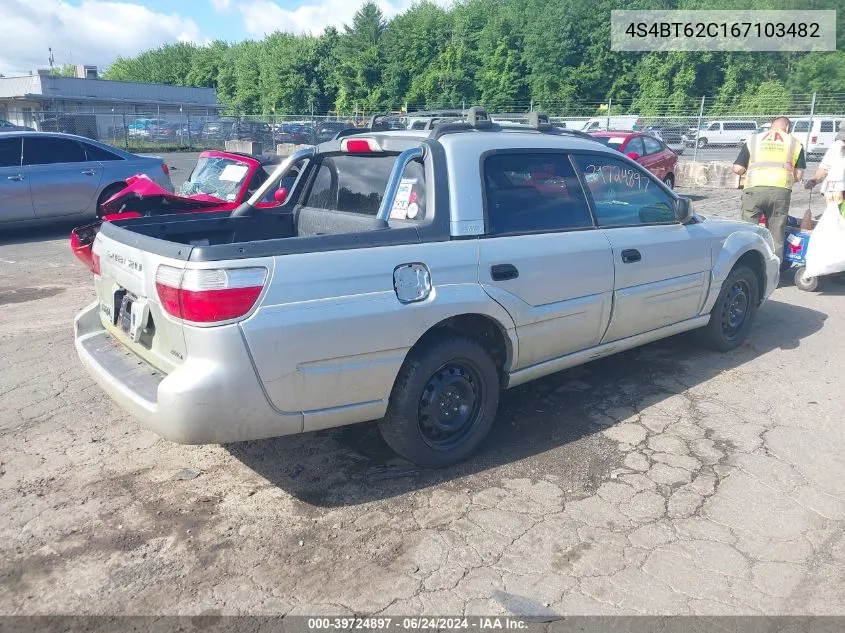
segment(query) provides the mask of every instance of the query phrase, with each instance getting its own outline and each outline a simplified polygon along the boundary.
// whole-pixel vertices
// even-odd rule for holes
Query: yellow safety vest
[[[748,140],[749,158],[749,164],[745,181],[745,188],[762,186],[792,189],[794,179],[794,166],[801,152],[801,144],[796,138],[786,132],[779,130],[770,130],[764,133],[756,135]]]

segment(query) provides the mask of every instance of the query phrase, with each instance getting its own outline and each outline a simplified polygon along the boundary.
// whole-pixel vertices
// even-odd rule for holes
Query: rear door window
[[[22,140],[19,136],[18,138],[4,138],[0,139],[0,168],[7,167],[21,167],[21,162]]]
[[[85,152],[80,144],[74,140],[66,138],[61,138],[34,136],[24,137],[23,154],[23,161],[25,165],[35,165],[85,162],[86,158]]]
[[[643,138],[643,142],[645,146],[645,155],[652,154],[661,152],[663,148],[661,144],[657,140],[650,137]]]
[[[625,153],[635,153],[641,156],[647,153],[643,143],[642,137],[634,137],[629,141],[625,147]]]
[[[820,132],[825,133],[830,133],[834,131],[834,122],[831,120],[825,120],[821,122]]]
[[[494,154],[486,158],[483,166],[485,193],[485,209],[487,221],[487,233],[491,235],[501,235],[544,232],[590,228],[593,223],[583,190],[567,155],[523,152]]]
[[[112,152],[91,144],[83,143],[87,159],[90,161],[108,161],[123,160],[123,158]]]

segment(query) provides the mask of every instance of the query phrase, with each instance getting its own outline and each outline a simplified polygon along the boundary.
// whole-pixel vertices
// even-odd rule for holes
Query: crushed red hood
[[[144,175],[136,175],[127,179],[128,186],[104,202],[102,206],[107,215],[103,218],[108,220],[110,215],[120,214],[126,212],[133,212],[143,215],[148,209],[160,213],[208,209],[221,206],[232,206],[225,201],[210,195],[200,194],[185,196],[169,192]]]

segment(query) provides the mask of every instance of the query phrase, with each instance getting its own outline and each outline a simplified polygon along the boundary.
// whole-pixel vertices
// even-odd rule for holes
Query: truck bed
[[[384,246],[421,242],[416,228],[412,226],[389,226],[387,222],[368,215],[304,207],[297,207],[287,213],[258,213],[250,216],[232,217],[229,211],[214,213],[188,214],[133,218],[103,223],[101,230],[103,235],[124,244],[159,255],[187,261],[213,261],[365,247],[379,245]]]

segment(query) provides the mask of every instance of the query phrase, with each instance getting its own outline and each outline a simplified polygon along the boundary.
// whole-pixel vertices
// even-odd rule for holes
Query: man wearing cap
[[[806,164],[804,149],[800,141],[789,133],[790,123],[788,117],[778,117],[773,121],[769,130],[751,137],[743,146],[733,166],[733,173],[746,176],[743,190],[741,211],[743,221],[759,223],[761,216],[765,216],[768,227],[774,239],[776,253],[781,259],[793,184],[801,180]]]

